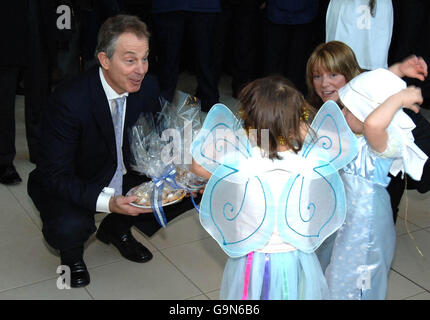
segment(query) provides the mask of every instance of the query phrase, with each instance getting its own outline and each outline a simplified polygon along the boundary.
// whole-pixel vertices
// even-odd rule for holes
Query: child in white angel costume
[[[288,81],[281,77],[274,76],[255,80],[246,86],[239,95],[239,120],[234,116],[228,108],[220,104],[213,106],[207,116],[202,129],[192,144],[193,165],[192,171],[209,179],[200,204],[200,220],[203,226],[229,256],[224,272],[220,292],[220,299],[328,299],[328,287],[319,262],[314,252],[323,241],[337,230],[344,223],[346,210],[344,188],[338,171],[354,158],[358,151],[357,139],[349,128],[337,104],[331,101],[325,104],[316,115],[298,91],[290,86]]]
[[[353,79],[339,90],[340,105],[350,128],[358,135],[359,152],[356,158],[340,171],[345,188],[347,211],[345,224],[338,230],[330,262],[325,273],[329,287],[331,299],[385,299],[389,272],[395,249],[395,230],[389,196],[386,187],[390,181],[389,172],[395,177],[400,171],[408,173],[414,180],[420,180],[427,156],[415,145],[412,131],[415,126],[411,119],[403,112],[402,108],[408,108],[416,112],[420,111],[418,104],[423,103],[420,88],[410,87],[406,88],[406,82],[387,69],[378,69],[363,73]]]

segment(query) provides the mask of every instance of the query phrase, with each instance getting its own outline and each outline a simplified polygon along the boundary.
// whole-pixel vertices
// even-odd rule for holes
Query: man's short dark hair
[[[95,55],[97,59],[98,53],[105,52],[108,58],[111,59],[115,51],[117,41],[120,35],[126,32],[134,33],[138,38],[144,38],[149,41],[150,34],[148,30],[147,25],[136,16],[128,15],[116,15],[118,16],[111,17],[106,20],[101,27],[98,34],[97,45]]]

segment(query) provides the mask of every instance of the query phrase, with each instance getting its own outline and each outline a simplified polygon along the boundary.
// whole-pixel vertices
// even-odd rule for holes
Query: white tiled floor
[[[56,285],[57,277],[56,270],[60,259],[47,245],[43,240],[39,215],[26,191],[28,174],[35,166],[28,161],[28,153],[25,137],[23,113],[23,97],[18,95],[16,108],[17,128],[17,155],[14,163],[23,180],[21,184],[7,187],[0,184],[0,299],[141,299],[218,299],[218,295],[223,268],[227,258],[215,242],[201,227],[196,213],[191,210],[171,222],[167,228],[148,238],[133,229],[133,234],[154,253],[154,257],[150,262],[143,264],[132,263],[124,259],[113,246],[108,246],[92,237],[87,243],[84,257],[91,275],[91,284],[85,288],[66,290],[59,290]],[[430,299],[430,197],[413,191],[408,191],[408,227],[415,241],[408,234],[404,219],[399,218],[396,227],[398,236],[396,254],[390,275],[387,299],[401,299],[424,300]],[[231,96],[228,77],[224,77],[220,83],[221,101],[235,110],[235,101]],[[194,93],[194,80],[191,75],[182,74],[179,89],[190,93]],[[405,196],[401,208],[401,216],[405,214]],[[424,256],[420,256],[415,246],[421,250]],[[97,222],[101,221],[103,215],[98,215]]]

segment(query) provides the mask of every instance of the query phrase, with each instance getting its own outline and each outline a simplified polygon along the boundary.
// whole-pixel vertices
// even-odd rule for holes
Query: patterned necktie
[[[122,123],[124,108],[124,104],[126,97],[121,97],[113,100],[113,105],[112,116],[115,134],[116,147],[117,155],[117,167],[114,175],[108,187],[115,188],[115,195],[122,195],[123,170],[122,150],[121,146],[122,142]]]

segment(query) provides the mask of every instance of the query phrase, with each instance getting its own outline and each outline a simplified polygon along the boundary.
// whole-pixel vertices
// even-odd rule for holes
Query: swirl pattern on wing
[[[307,252],[312,252],[329,236],[341,226],[345,218],[345,195],[342,181],[337,171],[344,166],[355,157],[358,151],[357,140],[349,128],[338,106],[334,102],[330,101],[322,106],[311,126],[312,130],[306,138],[305,143],[300,154],[307,168],[311,166],[312,170],[302,170],[286,184],[280,206],[280,233],[284,240],[292,244],[301,250]]]
[[[239,121],[228,108],[221,104],[216,104],[211,109],[205,121],[201,130],[197,136],[193,141],[191,148],[193,157],[198,163],[211,173],[214,173],[218,166],[223,165],[238,169],[236,166],[238,161],[249,158],[251,149],[250,144],[245,132],[241,126]]]
[[[263,246],[268,240],[272,231],[273,221],[268,212],[270,197],[267,193],[267,189],[262,181],[258,176],[250,177],[228,167],[224,166],[220,166],[210,180],[203,195],[201,209],[200,220],[203,226],[220,245],[226,253],[232,256],[239,256],[244,255],[260,246]]]

